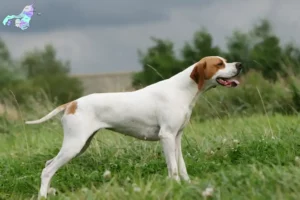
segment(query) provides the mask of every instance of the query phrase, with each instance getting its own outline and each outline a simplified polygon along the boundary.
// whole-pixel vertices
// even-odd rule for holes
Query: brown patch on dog
[[[198,84],[198,89],[200,90],[202,87],[204,83],[205,79],[205,74],[206,62],[203,60],[202,60],[198,62],[194,68],[191,74],[190,73],[190,77]]]
[[[66,111],[64,112],[67,114],[75,114],[75,113],[77,109],[77,102],[75,101],[72,102],[64,105],[68,106],[67,107]]]
[[[225,64],[223,60],[221,58],[214,56],[208,56],[210,57],[206,57],[202,58],[198,63],[197,62],[190,76],[198,85],[198,88],[200,91],[203,86],[205,81],[210,79],[216,74],[218,70],[225,68]]]

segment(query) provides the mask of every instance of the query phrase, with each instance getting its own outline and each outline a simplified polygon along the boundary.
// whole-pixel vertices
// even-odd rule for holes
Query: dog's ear
[[[200,61],[200,62],[196,64],[191,74],[190,73],[190,78],[192,78],[198,85],[198,90],[201,90],[204,84],[205,78],[205,74],[206,62],[204,61]]]

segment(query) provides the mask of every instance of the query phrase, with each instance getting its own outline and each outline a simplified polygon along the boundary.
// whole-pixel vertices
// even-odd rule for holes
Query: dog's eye
[[[218,63],[217,66],[223,66],[223,65],[222,61],[221,63]]]

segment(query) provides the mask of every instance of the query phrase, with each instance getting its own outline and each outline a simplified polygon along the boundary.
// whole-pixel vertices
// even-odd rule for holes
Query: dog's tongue
[[[224,84],[228,87],[235,87],[239,85],[240,84],[238,80],[226,80],[226,84]]]
[[[230,80],[218,79],[218,82],[222,84],[223,86],[230,87],[235,87],[239,85],[240,84],[238,80]]]

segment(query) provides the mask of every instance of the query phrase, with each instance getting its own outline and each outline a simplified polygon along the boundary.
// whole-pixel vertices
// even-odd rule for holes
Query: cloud
[[[125,26],[135,24],[146,24],[167,19],[168,17],[168,10],[180,6],[184,6],[204,3],[208,0],[195,1],[197,0],[188,0],[184,3],[180,0],[168,0],[164,1],[154,0],[150,1],[130,0],[124,1],[120,0],[108,1],[110,0],[98,1],[80,1],[68,0],[60,1],[62,0],[41,1],[37,0],[35,6],[37,11],[43,14],[39,17],[37,16],[33,17],[31,23],[33,27],[29,32],[44,31],[50,31],[55,29],[68,28],[73,28],[93,26],[104,27]],[[15,14],[19,14],[25,5],[23,0],[17,0],[12,3],[7,1],[1,6],[0,11],[5,16],[13,13]],[[13,31],[16,29],[5,29],[2,31]],[[25,4],[30,4],[34,1],[29,1]]]
[[[40,22],[34,24],[26,31],[21,31],[13,27],[14,31],[5,27],[0,29],[2,38],[4,38],[13,55],[18,58],[26,51],[35,48],[41,48],[48,43],[54,44],[60,58],[70,60],[72,65],[72,73],[99,73],[123,71],[135,71],[141,69],[138,62],[137,49],[144,50],[153,44],[149,38],[153,36],[174,41],[176,50],[179,51],[185,41],[190,41],[195,31],[204,26],[213,36],[215,44],[225,48],[226,37],[231,35],[233,29],[239,29],[246,32],[260,19],[267,18],[271,20],[275,31],[285,42],[292,40],[297,43],[300,32],[300,8],[300,3],[296,0],[268,0],[262,1],[258,0],[246,1],[235,0],[223,1],[189,1],[185,3],[181,1],[163,1],[159,4],[158,0],[150,1],[140,1],[136,0],[128,1],[101,1],[101,8],[99,3],[87,4],[75,4],[71,8],[67,6],[70,0],[60,1],[65,3],[56,4],[55,19],[44,20],[44,16],[51,13],[44,8],[59,0],[54,0],[47,3],[40,2],[37,7],[43,14],[40,18],[36,16],[35,20]],[[59,21],[60,16],[66,15],[74,16],[78,13],[77,17]],[[6,3],[5,10],[11,9],[10,4]]]

